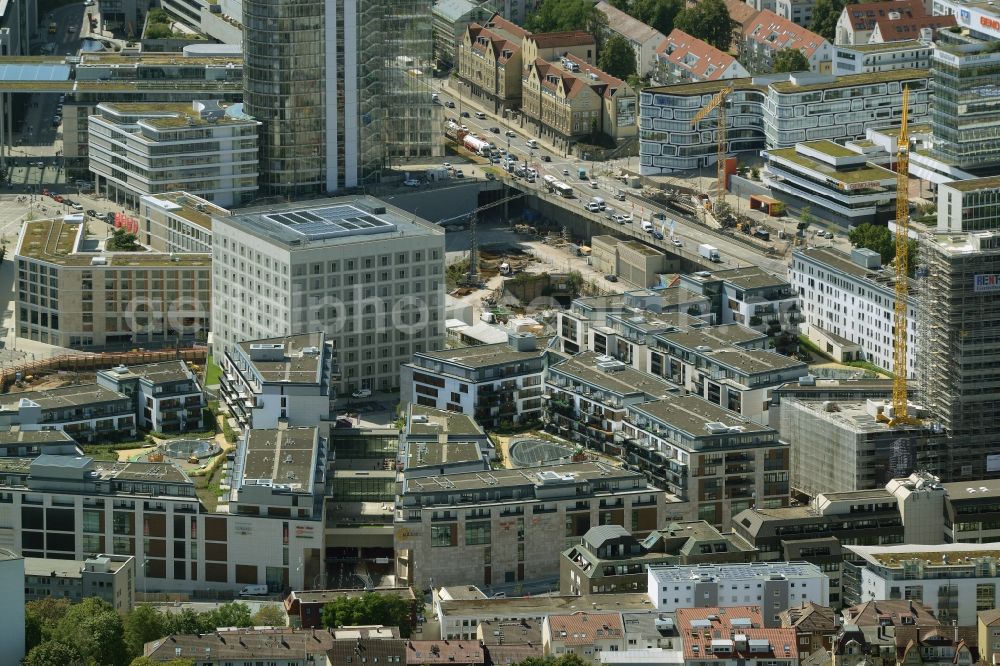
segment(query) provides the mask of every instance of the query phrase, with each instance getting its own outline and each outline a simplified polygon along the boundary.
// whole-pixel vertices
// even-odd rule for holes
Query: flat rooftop
[[[550,367],[549,384],[553,381],[552,371],[564,374],[584,383],[618,395],[628,395],[643,393],[654,397],[667,395],[677,390],[675,385],[648,373],[644,373],[611,358],[591,351],[578,354]],[[606,365],[602,369],[598,364]]]
[[[446,434],[450,436],[461,437],[477,437],[484,436],[484,431],[473,418],[467,415],[411,403],[410,411],[411,415],[419,418],[415,420],[411,418],[407,423],[409,435],[425,436]]]
[[[527,486],[569,485],[602,479],[635,479],[641,484],[636,488],[646,488],[645,478],[640,474],[606,464],[588,462],[538,467],[527,469],[496,469],[485,472],[463,473],[406,480],[404,494],[447,491],[456,493],[466,490],[489,488]]]
[[[567,612],[584,611],[630,610],[637,611],[655,608],[646,593],[635,593],[583,595],[579,596],[521,597],[498,599],[466,599],[441,601],[440,605],[444,615],[460,617],[469,616],[480,618],[511,617],[522,615],[533,617]]]
[[[317,332],[240,342],[238,346],[242,352],[265,382],[275,382],[305,384],[317,384],[321,382],[324,340],[324,332]],[[276,359],[280,353],[281,359]]]
[[[122,379],[130,377],[138,377],[155,384],[183,381],[191,379],[195,376],[188,368],[185,362],[181,360],[174,360],[126,367],[121,371],[115,368],[108,369],[100,372]]]
[[[179,128],[232,125],[258,124],[256,120],[242,114],[242,109],[240,105],[217,104],[215,100],[204,102],[209,107],[220,111],[209,117],[202,114],[190,103],[154,102],[102,102],[96,111],[102,119],[110,123],[123,124],[132,124],[136,122],[157,129],[175,129]],[[151,136],[145,136],[146,140],[152,140]]]
[[[976,481],[943,483],[942,486],[947,492],[952,502],[967,500],[973,500],[994,498],[1000,496],[1000,480],[980,480]]]
[[[621,245],[622,245],[644,256],[660,256],[664,254],[663,252],[636,240],[621,241]]]
[[[61,430],[7,430],[5,431],[0,431],[0,445],[21,444],[64,444],[75,443],[75,440],[68,434]]]
[[[654,565],[649,568],[649,572],[658,583],[691,581],[705,575],[724,580],[741,580],[779,574],[787,578],[820,577],[824,575],[817,565],[805,562],[755,562],[753,563],[738,563],[714,565],[699,564],[695,565]]]
[[[313,427],[290,428],[284,429],[249,430],[245,441],[240,447],[244,454],[242,468],[241,486],[254,485],[285,485],[304,492],[312,492],[317,455],[317,429]]]
[[[193,485],[191,479],[177,466],[172,462],[158,463],[147,463],[131,462],[127,463],[95,460],[88,465],[89,470],[96,472],[100,478],[149,483],[180,483]]]
[[[299,202],[249,209],[241,209],[239,214],[222,218],[213,218],[215,224],[224,223],[252,235],[281,244],[290,249],[306,248],[315,246],[341,245],[388,238],[401,238],[445,234],[442,228],[373,197],[361,195],[326,199],[305,203]]]
[[[468,368],[477,369],[539,358],[544,353],[552,337],[538,337],[535,341],[536,349],[529,351],[518,351],[510,346],[509,342],[505,342],[448,349],[419,353],[420,357],[433,359],[446,363],[452,363]]]
[[[172,192],[153,195],[146,195],[141,197],[141,202],[151,207],[165,211],[177,217],[181,218],[211,232],[211,220],[212,216],[224,217],[229,215],[229,211],[199,197],[183,191]]]
[[[79,215],[77,220],[68,222],[62,219],[37,220],[26,222],[15,255],[65,266],[93,266],[97,268],[156,267],[184,268],[189,267],[208,267],[211,263],[211,255],[207,253],[165,253],[145,251],[127,252],[83,251],[80,246],[83,239],[83,216]],[[102,263],[94,263],[95,258]]]
[[[693,351],[699,347],[708,347],[714,350],[730,347],[766,339],[766,335],[748,327],[738,324],[728,324],[719,326],[709,326],[685,330],[660,333],[655,337]]]
[[[713,359],[720,364],[750,375],[800,368],[805,375],[809,367],[800,360],[768,350],[760,349],[732,349],[709,352],[705,357]]]
[[[876,286],[887,289],[892,289],[891,279],[893,275],[891,268],[881,271],[866,268],[852,261],[849,254],[832,248],[820,247],[809,247],[794,250],[794,254],[800,254],[812,260],[855,278],[865,280]],[[884,282],[880,282],[877,278],[885,275]]]
[[[724,87],[731,87],[735,90],[751,90],[761,92],[766,92],[768,86],[760,84],[755,84],[751,78],[740,78],[697,82],[646,88],[642,89],[642,92],[657,94],[662,94],[686,96],[692,96],[718,92]]]
[[[292,591],[290,598],[294,598],[304,603],[324,603],[333,601],[339,598],[354,598],[362,596],[370,591],[377,592],[383,594],[394,594],[408,600],[414,599],[413,591],[408,588],[375,588],[371,590],[351,589]]]
[[[413,442],[409,447],[406,463],[406,469],[411,469],[476,462],[483,460],[480,445],[473,442]]]
[[[926,566],[941,567],[972,567],[976,560],[985,558],[1000,559],[1000,543],[953,543],[938,545],[860,546],[847,544],[845,547],[872,564],[892,569],[901,568],[908,562],[920,559]]]
[[[83,561],[24,557],[24,572],[26,576],[69,578],[82,578],[82,572],[84,565]]]
[[[867,53],[872,52],[907,50],[919,48],[925,48],[929,50],[929,46],[917,40],[903,40],[888,42],[837,46],[838,49],[859,51]]]
[[[7,411],[17,411],[20,401],[27,400],[36,404],[43,409],[51,409],[77,407],[85,405],[120,400],[128,400],[131,408],[131,399],[118,392],[103,388],[95,383],[19,393],[10,393],[0,396],[0,410]]]
[[[700,282],[708,282],[716,280],[722,280],[744,289],[755,289],[771,287],[787,287],[790,283],[785,279],[774,275],[757,266],[748,266],[740,268],[710,271],[710,275],[704,277],[696,273],[685,275],[687,279]]]
[[[946,187],[962,192],[973,192],[979,190],[1000,188],[1000,175],[993,176],[963,180],[957,180],[945,183]]]
[[[790,80],[771,83],[768,87],[780,93],[787,93],[791,94],[816,90],[824,90],[842,88],[916,79],[928,79],[930,74],[928,69],[904,69],[898,70],[865,73],[832,77],[833,81],[826,78],[819,82],[798,84]]]
[[[870,182],[895,181],[896,173],[873,163],[867,163],[862,166],[853,165],[840,169],[824,162],[799,153],[794,146],[790,148],[772,149],[767,150],[768,155],[779,160],[785,160],[803,168],[814,172],[827,179],[851,185]],[[846,151],[854,155],[859,155],[851,151]],[[841,155],[831,155],[836,157]]]
[[[836,411],[829,411],[825,408],[825,404],[831,401],[805,400],[794,398],[786,398],[781,401],[783,406],[787,405],[810,413],[813,418],[824,420],[837,425],[854,433],[866,433],[889,432],[897,433],[910,432],[914,435],[931,431],[931,425],[899,425],[891,427],[885,422],[878,421],[867,412],[867,401],[850,401],[838,400],[834,402]],[[886,402],[892,403],[888,398]]]
[[[630,407],[631,409],[672,426],[696,438],[741,433],[771,433],[775,432],[772,428],[756,423],[720,406],[713,404],[702,398],[692,395],[679,396],[671,395],[659,400]],[[718,432],[714,432],[709,426],[718,424]]]

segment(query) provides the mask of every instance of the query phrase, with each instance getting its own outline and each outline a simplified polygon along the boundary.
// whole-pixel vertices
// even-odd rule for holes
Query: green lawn
[[[219,379],[221,375],[221,368],[215,363],[212,355],[208,355],[206,365],[204,384],[206,386],[213,386],[219,384]]]

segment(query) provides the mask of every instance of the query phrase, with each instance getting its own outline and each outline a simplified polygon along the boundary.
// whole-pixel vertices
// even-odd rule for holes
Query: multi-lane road
[[[698,244],[708,243],[718,248],[722,257],[721,267],[727,268],[756,265],[782,277],[787,271],[787,262],[783,257],[767,254],[718,232],[679,216],[675,212],[650,206],[633,195],[634,191],[599,168],[597,173],[592,173],[593,163],[559,151],[529,134],[515,122],[493,115],[487,105],[476,99],[458,95],[443,83],[437,90],[440,102],[446,106],[444,116],[468,127],[469,131],[516,156],[519,162],[534,167],[539,174],[534,184],[530,184],[521,178],[520,187],[547,190],[544,175],[550,175],[572,187],[575,197],[567,199],[558,198],[563,206],[601,222],[617,234],[635,237],[662,250],[691,259],[698,258]],[[642,230],[641,219],[651,220],[654,213],[665,213],[666,222],[654,221],[656,230],[664,232],[664,239],[660,240]],[[589,212],[585,206],[598,196],[606,202],[607,210],[595,213]],[[632,222],[621,225],[608,218],[617,214],[632,215]],[[539,148],[531,149],[526,142],[532,138],[539,142]],[[625,202],[614,199],[617,192],[625,192]],[[580,168],[586,171],[586,180],[578,177]],[[476,112],[485,113],[485,118],[476,118]],[[494,127],[500,129],[499,134],[491,131]],[[454,108],[449,108],[449,102],[454,102]]]

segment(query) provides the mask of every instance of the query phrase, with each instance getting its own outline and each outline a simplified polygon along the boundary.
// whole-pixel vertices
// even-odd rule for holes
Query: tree
[[[107,243],[109,250],[116,251],[133,251],[142,250],[141,246],[137,242],[136,234],[130,232],[122,228],[114,229],[111,239]]]
[[[250,608],[247,604],[238,602],[232,602],[220,605],[217,609],[208,613],[209,618],[207,618],[213,629],[221,627],[247,627],[252,626],[252,613]]]
[[[130,655],[135,656],[141,655],[145,643],[161,638],[169,634],[167,621],[164,615],[151,606],[143,605],[137,607],[124,617],[123,624],[124,639]]]
[[[51,639],[52,631],[70,607],[70,601],[64,598],[44,598],[29,602],[25,605],[26,625],[26,650]]]
[[[733,24],[726,6],[722,0],[704,0],[693,7],[685,8],[676,15],[674,26],[694,37],[702,40],[722,51],[728,51],[732,43],[733,37]]]
[[[636,19],[667,35],[673,30],[676,17],[684,8],[684,0],[634,0],[630,14]]]
[[[277,626],[279,627],[287,625],[287,617],[284,611],[276,604],[263,604],[260,608],[252,617],[252,626]]]
[[[879,253],[883,264],[889,263],[895,257],[895,244],[892,234],[886,226],[874,225],[865,223],[848,232],[848,238],[853,245],[866,248]]]
[[[598,58],[598,66],[604,71],[620,79],[625,79],[636,73],[636,56],[631,44],[623,37],[618,34],[606,40]]]
[[[368,592],[360,596],[351,598],[341,597],[325,605],[322,612],[322,622],[327,627],[333,627],[357,625],[373,625],[398,626],[403,637],[408,636],[410,632],[410,619],[411,609],[410,604],[397,595]]]
[[[82,655],[76,647],[57,641],[47,641],[32,648],[27,654],[22,663],[23,666],[83,666],[84,662]]]
[[[596,8],[594,3],[588,0],[544,0],[535,12],[529,15],[524,27],[533,32],[552,32],[578,30],[587,30],[597,38],[596,34],[588,29],[600,24],[602,19],[606,22],[606,17]],[[597,18],[595,14],[601,17]]]
[[[96,597],[90,597],[77,604],[72,605],[53,630],[53,638],[77,649],[86,660],[98,664],[120,664],[127,660],[128,651],[123,637],[124,633],[123,620],[111,605]]]
[[[836,30],[836,26],[839,19],[846,4],[846,0],[817,0],[813,10],[813,19],[811,30],[815,33],[823,37],[832,44],[835,40]]]
[[[807,58],[798,49],[790,48],[786,48],[779,51],[774,55],[772,63],[772,69],[774,73],[796,72],[807,71],[811,69]]]

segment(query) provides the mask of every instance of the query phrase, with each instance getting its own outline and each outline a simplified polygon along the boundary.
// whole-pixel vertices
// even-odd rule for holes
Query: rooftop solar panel
[[[69,65],[55,63],[47,64],[0,64],[0,81],[8,82],[29,81],[68,81],[70,77],[70,69]]]

